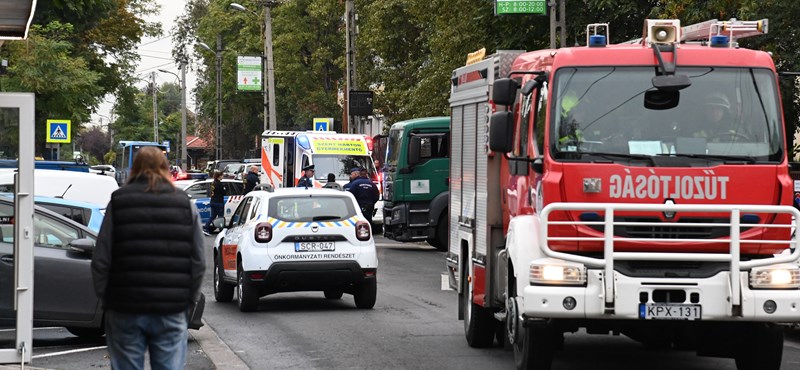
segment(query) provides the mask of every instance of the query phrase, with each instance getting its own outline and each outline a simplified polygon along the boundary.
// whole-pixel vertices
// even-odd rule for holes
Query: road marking
[[[446,290],[450,290],[449,277],[450,276],[446,273],[443,273],[441,276],[441,290],[445,291]]]
[[[91,351],[101,349],[106,349],[108,346],[98,346],[96,347],[92,347],[72,350],[57,352],[50,353],[39,355],[32,356],[32,359],[44,358],[49,357],[78,353]]]

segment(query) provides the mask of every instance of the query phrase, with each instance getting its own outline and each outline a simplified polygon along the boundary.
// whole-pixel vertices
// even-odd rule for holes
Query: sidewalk
[[[190,338],[186,365],[186,369],[218,369],[249,370],[248,366],[221,340],[213,329],[204,321],[205,325],[200,330],[189,330]],[[53,365],[59,369],[81,369],[89,367],[96,368],[110,368],[106,351],[97,349],[92,356],[85,352],[77,354],[56,357],[34,358],[32,363],[24,365],[24,369],[37,370],[51,370]],[[19,370],[23,368],[18,364],[0,364],[0,370]],[[88,357],[98,357],[87,361],[95,363],[91,364],[86,363]],[[149,369],[148,358],[144,368]],[[201,353],[197,354],[198,348]]]

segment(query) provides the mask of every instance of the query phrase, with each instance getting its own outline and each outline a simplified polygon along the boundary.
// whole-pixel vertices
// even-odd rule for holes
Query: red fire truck
[[[800,321],[800,249],[796,249],[791,230],[800,214],[792,205],[793,184],[789,174],[783,119],[774,62],[768,53],[740,48],[737,39],[767,32],[767,21],[711,21],[682,28],[677,20],[646,20],[644,38],[623,44],[607,45],[608,24],[587,26],[587,46],[537,51],[501,51],[453,71],[451,93],[450,241],[447,258],[450,286],[459,292],[459,319],[463,319],[467,343],[474,347],[491,346],[495,339],[512,346],[517,368],[549,369],[554,353],[564,345],[564,334],[582,329],[591,334],[623,334],[652,347],[695,349],[699,355],[734,358],[739,369],[778,369],[782,360],[783,324]]]

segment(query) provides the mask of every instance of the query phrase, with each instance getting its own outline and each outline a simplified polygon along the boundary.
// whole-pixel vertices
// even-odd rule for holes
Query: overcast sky
[[[136,76],[149,81],[151,72],[156,71],[156,83],[160,85],[167,82],[179,83],[176,77],[170,74],[159,72],[158,69],[163,69],[174,73],[180,76],[180,72],[177,65],[173,62],[172,57],[173,40],[170,34],[175,23],[175,19],[184,12],[186,0],[155,0],[160,6],[160,11],[158,15],[146,18],[149,21],[161,21],[163,32],[162,36],[155,38],[144,38],[138,49],[141,59],[136,69]],[[101,118],[105,124],[111,116],[111,111],[115,100],[115,96],[107,96],[106,101],[98,108],[98,114],[93,115],[91,123],[99,125]],[[187,70],[187,106],[189,110],[193,110],[195,106],[194,98],[190,91],[196,86],[196,76],[191,70]],[[139,81],[136,86],[142,87],[146,86],[146,82]],[[118,138],[123,140],[126,138]]]

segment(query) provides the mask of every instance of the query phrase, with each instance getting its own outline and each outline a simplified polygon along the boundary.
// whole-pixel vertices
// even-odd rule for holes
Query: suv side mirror
[[[413,166],[420,163],[420,158],[421,138],[417,136],[412,136],[409,143],[408,150],[408,162],[409,166]]]
[[[492,113],[489,130],[489,147],[493,152],[507,153],[513,151],[513,132],[514,126],[513,117],[513,113],[505,111],[501,112]]]

